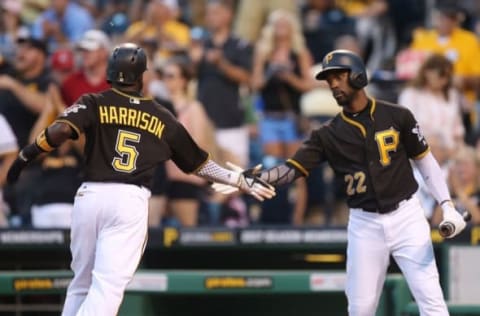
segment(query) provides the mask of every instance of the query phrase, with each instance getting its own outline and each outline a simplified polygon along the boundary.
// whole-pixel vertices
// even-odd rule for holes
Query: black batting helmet
[[[368,82],[365,65],[360,57],[354,53],[348,50],[334,50],[326,55],[323,59],[322,64],[322,69],[316,76],[316,80],[325,80],[328,72],[332,70],[347,70],[350,72],[349,77],[349,83],[352,87],[356,89],[360,89],[366,86]]]
[[[147,69],[146,66],[147,60],[146,55],[143,49],[135,44],[131,43],[123,43],[113,49],[108,61],[107,74],[107,81],[110,83],[118,83],[127,85],[136,83],[142,76],[143,72]]]

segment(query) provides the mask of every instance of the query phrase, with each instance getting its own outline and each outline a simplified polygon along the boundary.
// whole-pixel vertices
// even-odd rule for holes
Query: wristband
[[[451,200],[450,199],[446,199],[444,200],[439,203],[440,207],[443,207],[443,204],[448,203],[452,203],[453,204]]]
[[[36,137],[35,144],[44,152],[50,152],[54,150],[56,146],[52,144],[48,136],[48,129],[46,128]]]

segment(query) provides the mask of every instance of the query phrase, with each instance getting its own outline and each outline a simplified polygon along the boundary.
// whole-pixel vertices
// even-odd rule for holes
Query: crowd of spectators
[[[27,168],[15,186],[5,184],[6,171],[18,152],[83,93],[102,91],[110,87],[105,81],[108,55],[115,44],[128,41],[141,45],[148,53],[148,70],[144,76],[144,95],[154,98],[174,114],[197,142],[220,162],[230,161],[245,168],[261,163],[267,168],[291,156],[311,130],[340,112],[325,84],[312,79],[324,55],[334,49],[349,49],[361,55],[365,62],[370,80],[369,93],[373,96],[397,103],[410,109],[420,124],[435,156],[441,164],[458,208],[471,211],[475,225],[480,223],[480,4],[473,0],[189,0],[0,0],[0,227],[68,228],[75,191],[82,180],[82,155],[84,140],[67,143]],[[325,225],[346,225],[348,214],[341,183],[327,166],[313,170],[309,178],[297,180],[295,186],[279,188],[276,198],[261,204],[239,194],[227,197],[216,194],[198,177],[183,174],[173,163],[158,165],[152,186],[149,220],[150,227],[165,225],[191,226],[206,225],[246,226],[260,224]],[[438,209],[419,177],[419,194],[431,224],[439,224]]]

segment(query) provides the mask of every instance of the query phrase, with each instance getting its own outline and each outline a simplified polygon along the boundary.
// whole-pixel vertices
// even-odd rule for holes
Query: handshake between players
[[[253,168],[245,170],[242,168],[230,162],[226,162],[227,165],[238,179],[235,181],[236,185],[214,182],[211,187],[217,192],[224,194],[230,194],[239,191],[252,195],[258,200],[261,201],[275,197],[275,188],[269,183],[261,178],[261,169],[262,165],[258,165]],[[452,238],[458,235],[466,227],[466,223],[471,219],[471,215],[467,212],[460,214],[455,208],[452,202],[449,200],[440,204],[443,211],[443,219],[439,226],[439,232],[442,237],[447,238]]]
[[[275,195],[275,188],[267,182],[260,178],[258,175],[261,170],[262,165],[260,164],[250,169],[245,170],[242,168],[230,162],[226,162],[227,166],[231,169],[233,176],[237,178],[237,179],[233,181],[236,185],[226,184],[215,182],[212,184],[212,188],[217,192],[224,194],[230,194],[240,190],[240,191],[251,195],[260,201],[273,198]]]

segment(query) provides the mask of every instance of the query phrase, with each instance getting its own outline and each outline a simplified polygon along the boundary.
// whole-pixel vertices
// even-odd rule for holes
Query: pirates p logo
[[[330,53],[326,55],[325,58],[325,64],[329,64],[330,60],[331,61],[333,57],[333,53]]]

